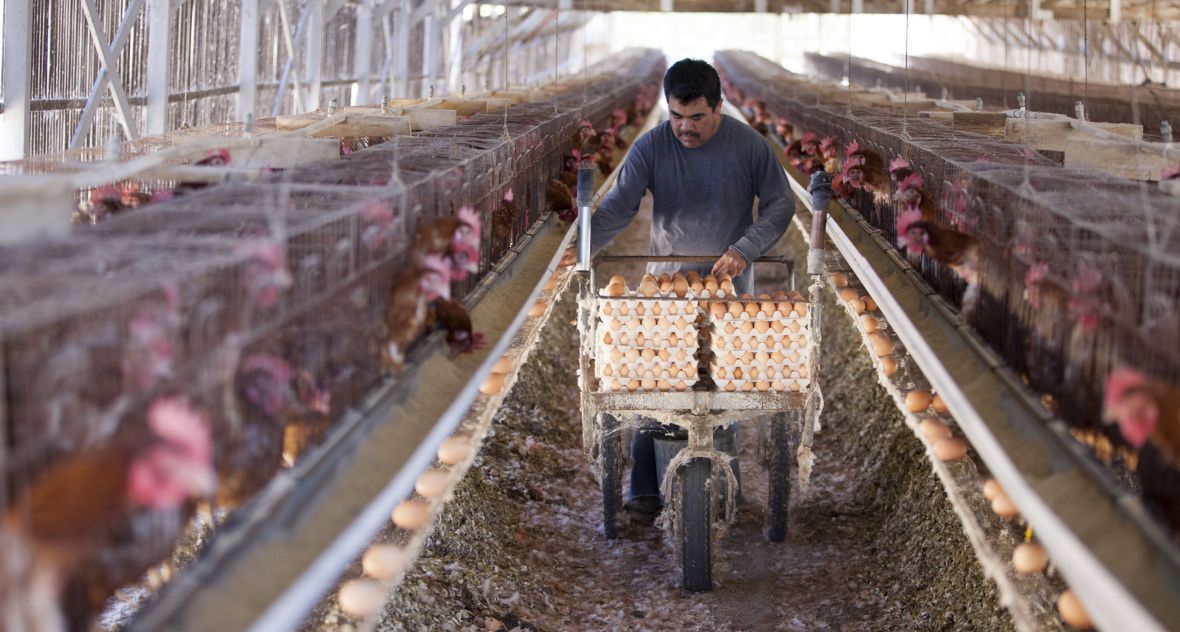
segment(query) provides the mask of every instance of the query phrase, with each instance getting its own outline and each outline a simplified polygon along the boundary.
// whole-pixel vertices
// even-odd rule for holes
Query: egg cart
[[[810,443],[822,402],[816,380],[820,320],[818,274],[809,292],[805,334],[810,380],[797,391],[756,390],[731,392],[718,389],[719,382],[704,373],[691,389],[655,391],[603,391],[596,360],[600,311],[605,302],[599,295],[598,265],[614,262],[647,263],[712,263],[717,257],[601,256],[590,263],[587,251],[579,259],[579,376],[584,448],[599,468],[603,501],[603,532],[609,540],[618,536],[617,519],[622,500],[622,480],[625,458],[622,430],[657,423],[670,424],[687,431],[687,445],[667,466],[662,489],[668,506],[664,524],[682,562],[684,588],[691,591],[711,591],[715,532],[733,521],[736,495],[735,479],[726,455],[713,448],[713,430],[741,421],[762,420],[769,424],[768,471],[770,483],[767,538],[776,543],[784,540],[786,533],[791,467],[797,456],[791,445],[799,447],[802,480],[810,468]],[[688,295],[696,307],[691,318],[700,321],[698,341],[709,333],[709,313],[701,307],[713,301],[744,304],[764,302],[765,299]],[[764,257],[756,261],[784,265],[793,291],[793,260],[781,257]],[[676,301],[684,303],[684,297],[627,297],[645,304]],[[728,493],[720,493],[721,483],[727,486]]]

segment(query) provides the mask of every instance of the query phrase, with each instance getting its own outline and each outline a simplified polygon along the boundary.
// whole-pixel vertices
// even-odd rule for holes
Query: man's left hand
[[[745,270],[748,265],[744,257],[733,249],[729,249],[719,258],[713,267],[712,271],[713,277],[720,277],[723,275],[728,275],[732,278],[736,278]]]

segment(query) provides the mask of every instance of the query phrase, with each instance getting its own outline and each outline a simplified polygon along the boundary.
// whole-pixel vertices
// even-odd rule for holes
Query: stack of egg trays
[[[628,292],[626,297],[599,298],[599,316],[595,344],[595,374],[602,392],[623,391],[689,391],[698,379],[697,357],[698,335],[695,323],[697,316],[696,301],[689,298],[678,299],[669,293],[668,298],[639,296],[634,292]]]
[[[801,301],[793,302],[783,299],[725,303],[725,311],[710,309],[711,337],[709,371],[719,391],[804,391],[810,384],[809,326],[808,303]]]

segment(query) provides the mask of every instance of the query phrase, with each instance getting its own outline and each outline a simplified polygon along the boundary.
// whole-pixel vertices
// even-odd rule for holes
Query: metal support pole
[[[463,21],[456,16],[453,11],[448,16],[450,20],[448,25],[450,41],[449,46],[447,81],[447,93],[457,93],[462,82],[463,60]]]
[[[148,37],[148,59],[155,62],[146,64],[147,101],[146,122],[146,134],[163,134],[168,129],[168,110],[171,28],[171,0],[148,0],[148,18],[149,22]]]
[[[353,87],[350,103],[354,105],[369,104],[373,102],[371,91],[371,73],[373,22],[372,18],[373,12],[371,6],[366,3],[362,3],[356,7],[355,23],[356,33],[354,69],[354,76],[357,80]]]
[[[412,24],[412,7],[411,0],[400,0],[397,18],[397,42],[395,84],[394,97],[408,97],[409,80],[409,42]]]
[[[306,51],[307,77],[309,88],[304,110],[313,111],[319,108],[322,89],[322,72],[324,29],[324,0],[311,0],[305,10],[309,11]]]
[[[240,19],[240,35],[239,62],[237,116],[238,120],[244,122],[255,114],[257,87],[258,53],[260,9],[258,0],[242,0]]]
[[[32,40],[31,35],[31,0],[3,0],[3,36],[4,50],[0,62],[0,77],[4,108],[0,118],[0,160],[18,160],[26,157],[30,117]]]
[[[423,48],[421,74],[423,78],[421,90],[424,95],[428,85],[434,84],[436,80],[437,68],[436,62],[441,43],[439,39],[440,32],[437,15],[432,12],[423,17]]]

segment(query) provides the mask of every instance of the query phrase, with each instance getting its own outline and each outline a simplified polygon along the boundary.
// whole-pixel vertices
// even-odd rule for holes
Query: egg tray
[[[727,392],[752,391],[802,392],[810,386],[810,379],[753,380],[737,379],[715,379],[714,382],[718,391]]]
[[[710,363],[709,372],[713,379],[734,380],[798,380],[809,379],[809,370],[806,364],[792,363],[779,364],[754,362],[749,364],[743,363],[730,364]]]
[[[698,380],[698,368],[694,365],[666,366],[647,365],[626,363],[618,365],[603,365],[596,367],[595,373],[598,378],[656,379],[671,380]]]
[[[618,331],[604,331],[600,329],[595,337],[597,347],[627,347],[660,349],[665,348],[681,348],[696,349],[699,345],[700,340],[696,330],[661,332],[653,334],[647,331],[622,330]]]
[[[644,352],[655,353],[655,360],[659,360],[660,351],[665,351],[669,354],[665,361],[683,364],[696,363],[697,359],[697,349],[688,347],[645,347],[626,345],[598,345],[594,362],[616,364],[622,362],[641,361]],[[626,355],[639,356],[628,359]],[[619,357],[615,357],[617,350]]]
[[[722,354],[734,351],[768,351],[806,350],[810,343],[808,335],[804,333],[784,335],[772,333],[768,335],[756,334],[722,335],[713,334],[708,348],[715,354]]]
[[[610,316],[600,317],[598,328],[609,331],[642,331],[646,332],[661,331],[695,331],[697,326],[696,316],[675,315],[673,316],[649,316],[645,317],[633,316],[614,317]]]
[[[643,316],[668,316],[672,315],[693,316],[697,315],[699,311],[697,301],[682,299],[671,300],[642,297],[643,298],[599,298],[598,312],[599,318]]]
[[[630,391],[643,392],[654,391],[658,392],[681,391],[690,391],[697,381],[696,379],[654,380],[647,380],[616,378],[604,378],[599,380],[600,392],[615,392],[619,391],[626,392]]]

